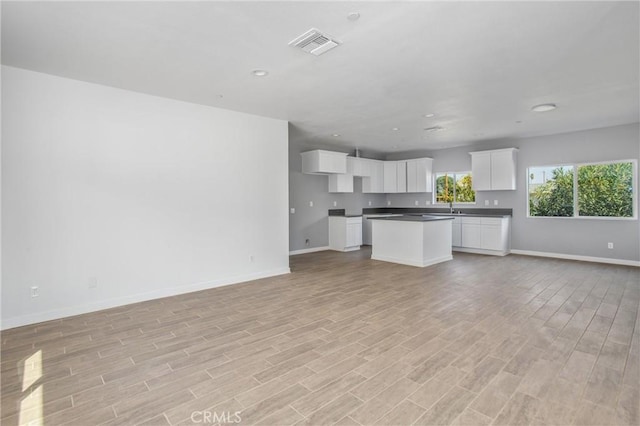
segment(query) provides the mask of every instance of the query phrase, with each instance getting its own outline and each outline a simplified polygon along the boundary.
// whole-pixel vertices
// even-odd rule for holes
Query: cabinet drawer
[[[486,225],[501,225],[502,221],[502,218],[496,218],[482,217],[484,218],[480,218],[481,222],[481,224]]]
[[[346,218],[346,223],[349,224],[362,224],[362,217],[350,217]]]
[[[479,217],[461,217],[460,220],[462,224],[481,224],[481,218]]]

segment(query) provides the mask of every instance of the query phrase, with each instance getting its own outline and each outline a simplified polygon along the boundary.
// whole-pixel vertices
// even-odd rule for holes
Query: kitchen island
[[[372,218],[372,252],[371,259],[403,264],[413,266],[424,267],[452,259],[452,217],[438,217],[426,215],[417,215],[413,216],[404,216]]]

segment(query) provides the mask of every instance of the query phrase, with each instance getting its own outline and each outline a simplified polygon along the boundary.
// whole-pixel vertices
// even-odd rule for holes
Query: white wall
[[[287,122],[151,96],[9,67],[2,67],[2,206],[2,329],[118,305],[288,272],[288,133]],[[30,298],[30,286],[39,286],[40,297]]]

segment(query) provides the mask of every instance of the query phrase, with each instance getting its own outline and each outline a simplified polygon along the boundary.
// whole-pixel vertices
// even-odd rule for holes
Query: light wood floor
[[[45,425],[142,424],[205,424],[206,411],[234,422],[238,411],[242,424],[331,424],[354,425],[457,424],[461,425],[574,424],[639,424],[640,374],[639,268],[513,256],[501,258],[457,253],[453,261],[427,268],[410,267],[369,260],[370,250],[350,253],[323,252],[291,257],[292,274],[9,330],[2,333],[2,425],[12,425],[38,418],[41,407]]]

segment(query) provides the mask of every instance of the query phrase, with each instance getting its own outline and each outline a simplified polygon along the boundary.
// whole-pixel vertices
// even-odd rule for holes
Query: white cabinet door
[[[328,176],[328,192],[333,193],[353,193],[353,175],[347,174],[332,174]]]
[[[477,191],[488,190],[516,190],[516,148],[508,148],[508,149],[474,152],[470,153],[472,157],[472,167],[473,189]]]
[[[347,229],[346,246],[349,247],[358,246],[362,245],[362,223],[347,223]]]
[[[486,190],[491,190],[491,152],[477,152],[472,154],[472,186],[475,191]]]
[[[489,250],[504,250],[502,242],[502,230],[500,226],[490,225],[482,225],[481,230],[481,248]]]
[[[432,168],[433,160],[430,158],[421,158],[417,159],[407,160],[407,192],[414,193],[421,193],[432,192]]]
[[[433,162],[434,161],[430,158],[417,159],[417,192],[432,192],[433,190],[432,176]]]
[[[407,161],[398,161],[396,166],[397,174],[397,193],[403,193],[407,192]]]
[[[384,193],[397,193],[397,163],[393,161],[384,161],[383,164],[384,173],[383,174],[384,181],[383,190]]]
[[[370,160],[368,159],[353,157],[347,157],[347,173],[351,175],[361,177],[366,177],[371,176]]]
[[[347,154],[345,153],[336,152],[321,150],[315,150],[302,153],[302,172],[308,174],[347,173]]]
[[[363,193],[384,193],[384,162],[377,160],[369,160],[369,165],[370,177],[362,177],[362,189]]]
[[[463,246],[462,245],[462,233],[461,224],[460,222],[457,218],[453,220],[452,227],[452,246],[459,247]]]
[[[502,150],[491,152],[491,190],[516,190],[515,154],[515,150],[509,150]]]
[[[461,247],[474,248],[481,248],[481,244],[482,234],[481,230],[483,225],[472,223],[462,223],[461,228]]]
[[[329,247],[334,250],[344,251],[359,250],[362,243],[362,217],[357,217],[329,216]]]
[[[419,192],[423,192],[418,189],[419,182],[418,181],[418,160],[406,160],[406,172],[407,192],[412,193]]]

